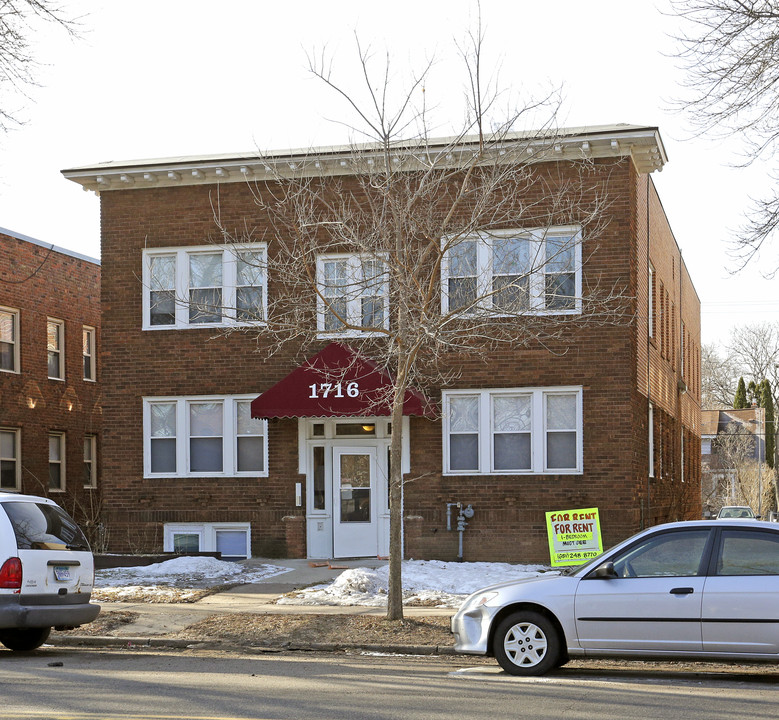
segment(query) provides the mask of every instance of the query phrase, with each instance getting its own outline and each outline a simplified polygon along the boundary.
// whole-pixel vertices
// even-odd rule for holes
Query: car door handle
[[[673,588],[670,592],[670,594],[680,595],[693,594],[695,589],[691,587],[679,587],[677,588]]]

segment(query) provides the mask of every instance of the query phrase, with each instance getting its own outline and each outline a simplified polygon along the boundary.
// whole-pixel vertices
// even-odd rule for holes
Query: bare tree
[[[367,103],[357,102],[358,89],[339,86],[323,58],[310,59],[310,72],[342,98],[358,120],[351,126],[369,140],[343,151],[350,172],[341,177],[320,177],[313,154],[272,182],[251,183],[261,221],[249,227],[228,227],[215,200],[214,211],[222,242],[243,244],[265,238],[269,252],[261,267],[273,283],[266,308],[255,306],[263,327],[257,333],[258,347],[268,354],[290,343],[304,350],[331,334],[336,339],[346,337],[392,377],[392,383],[377,403],[391,407],[390,490],[390,574],[387,618],[402,619],[401,537],[403,476],[401,458],[404,398],[411,388],[446,387],[459,377],[464,357],[486,357],[499,347],[532,347],[563,353],[573,341],[576,329],[631,321],[628,286],[601,286],[597,277],[583,274],[583,287],[576,287],[576,273],[596,250],[609,200],[605,188],[610,168],[588,160],[540,163],[540,159],[554,158],[556,102],[552,96],[516,107],[498,123],[488,112],[495,109],[495,95],[484,96],[481,64],[483,35],[471,35],[464,57],[468,90],[465,126],[453,138],[431,140],[429,109],[417,101],[428,78],[429,64],[390,102],[394,89],[387,60],[374,75],[372,54],[358,44],[358,61]],[[532,134],[517,133],[514,126],[542,110],[548,113],[547,125]],[[480,247],[499,247],[500,264],[486,283]]]
[[[672,0],[673,9],[685,22],[677,40],[680,44],[679,57],[687,74],[684,85],[688,92],[679,104],[688,115],[694,128],[703,133],[718,131],[724,136],[736,133],[746,141],[745,166],[760,158],[774,159],[779,139],[779,8],[773,0]],[[746,221],[734,240],[733,254],[740,270],[759,253],[765,242],[775,237],[779,226],[779,194],[773,186],[763,198],[754,199]],[[775,167],[771,178],[774,183],[779,179],[779,168]],[[779,264],[774,263],[772,274],[779,268]]]
[[[777,385],[779,384],[779,323],[759,323],[736,327],[731,331],[731,335],[726,347],[729,362],[736,372],[735,378],[742,376],[758,385],[765,378],[770,382],[774,398],[775,408],[779,397]]]
[[[755,509],[773,506],[774,500],[773,474],[767,464],[759,462],[756,447],[760,439],[741,425],[732,422],[716,437],[716,453],[718,457],[719,471],[724,479],[724,483],[715,489],[715,494],[711,499],[713,505],[747,505]]]
[[[714,344],[704,344],[701,349],[701,381],[702,409],[725,409],[733,407],[736,385],[738,378],[744,372],[733,361],[729,354],[722,355],[720,349]]]
[[[73,35],[75,28],[74,22],[66,17],[60,6],[51,0],[0,0],[0,132],[5,132],[11,127],[19,124],[18,109],[9,107],[9,98],[26,93],[27,89],[35,84],[37,65],[30,39],[41,23],[53,23]]]

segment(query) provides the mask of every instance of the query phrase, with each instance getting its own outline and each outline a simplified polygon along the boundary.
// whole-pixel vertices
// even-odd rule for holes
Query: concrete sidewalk
[[[271,577],[265,581],[242,585],[205,597],[195,603],[100,603],[103,612],[123,610],[137,613],[138,617],[133,623],[120,626],[110,633],[115,642],[102,644],[125,644],[131,641],[136,644],[186,646],[186,641],[162,640],[163,636],[180,632],[189,626],[211,615],[238,613],[271,614],[342,614],[382,616],[386,614],[386,607],[274,604],[276,599],[289,592],[332,581],[347,568],[366,567],[378,567],[386,563],[378,560],[320,561],[254,558],[246,563],[251,566],[265,564],[288,568],[288,572]],[[84,635],[53,635],[49,642],[53,644],[83,644],[96,645],[107,638]],[[422,607],[404,607],[404,615],[410,617],[435,616],[454,614],[455,609]]]

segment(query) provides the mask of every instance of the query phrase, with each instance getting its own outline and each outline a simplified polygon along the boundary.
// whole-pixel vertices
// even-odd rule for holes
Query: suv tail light
[[[11,557],[0,568],[0,588],[7,589],[20,589],[22,584],[22,565],[21,560],[17,557]]]

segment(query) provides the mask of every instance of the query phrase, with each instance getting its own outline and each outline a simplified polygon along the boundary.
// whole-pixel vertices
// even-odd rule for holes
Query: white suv
[[[0,492],[0,642],[12,651],[31,651],[45,642],[52,628],[68,629],[93,621],[97,616],[101,606],[90,603],[94,577],[94,560],[86,539],[75,521],[55,503],[47,498]]]

